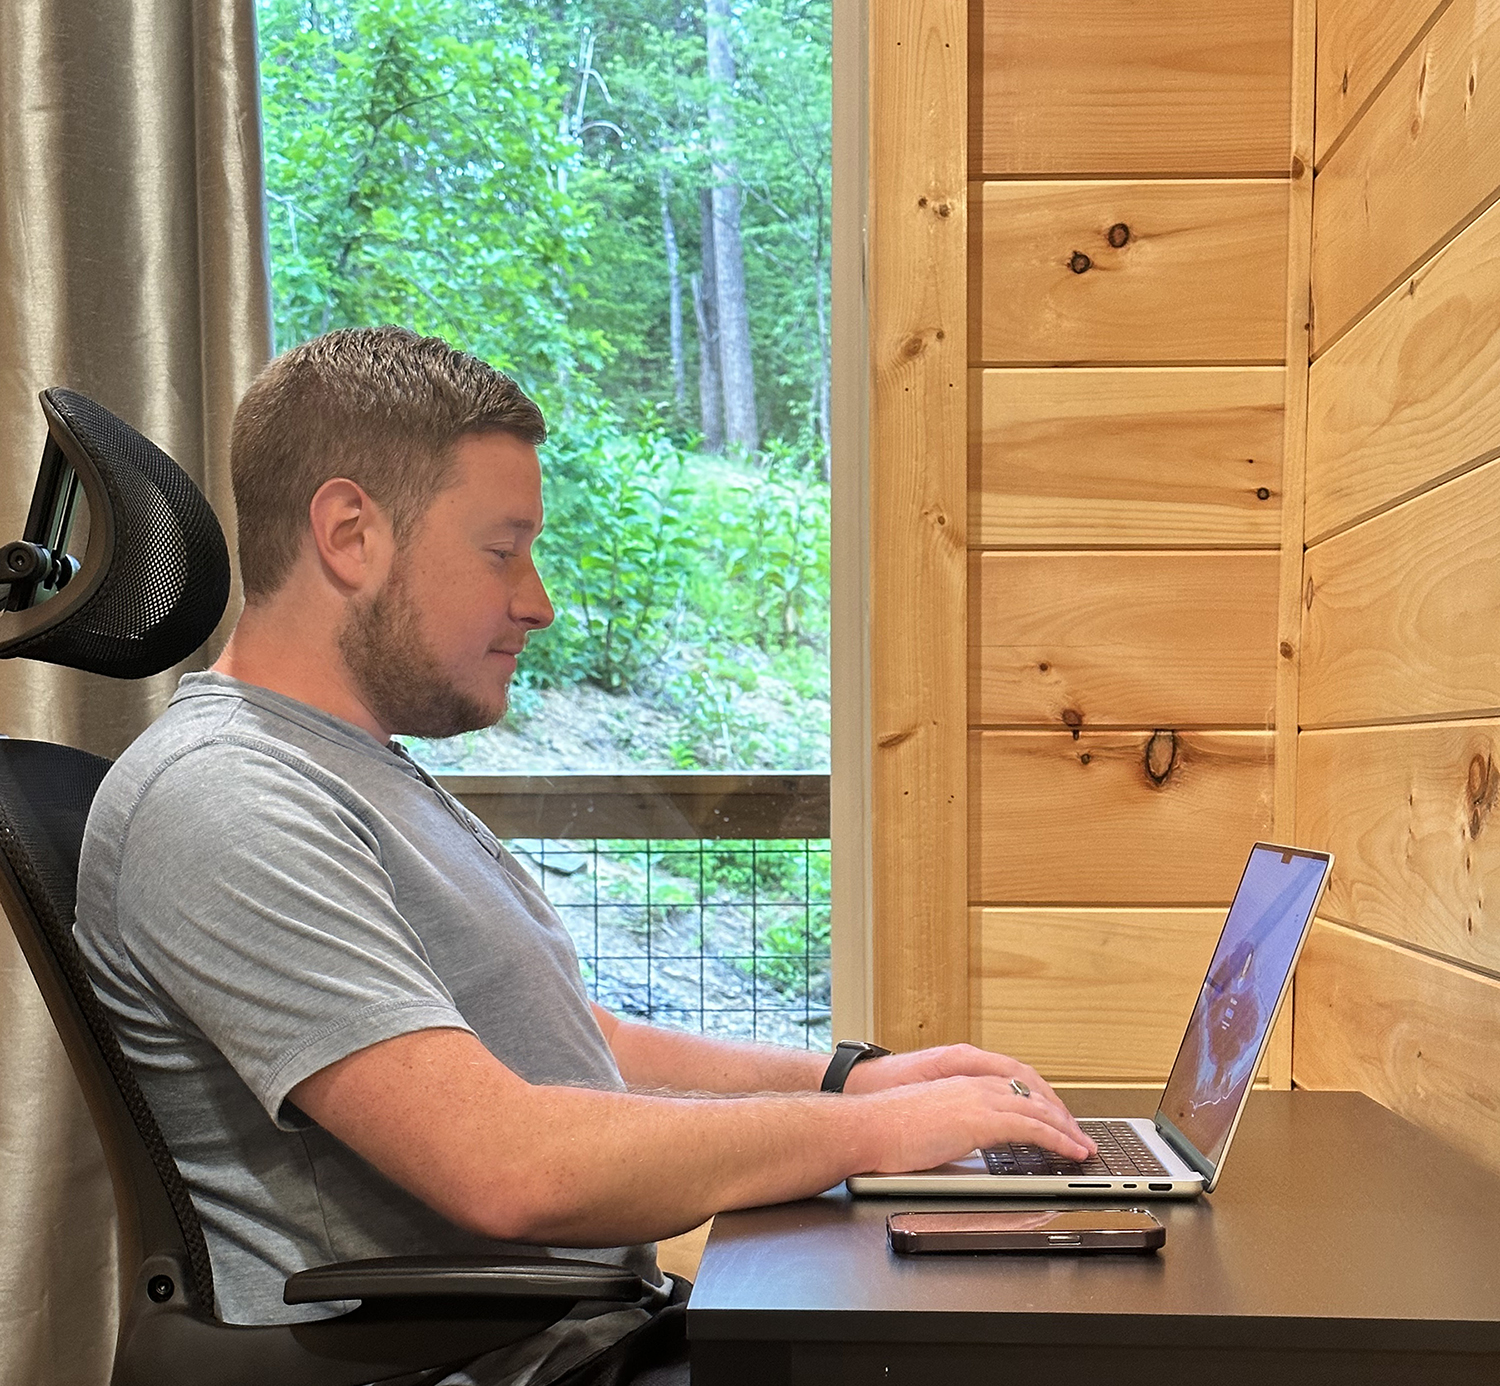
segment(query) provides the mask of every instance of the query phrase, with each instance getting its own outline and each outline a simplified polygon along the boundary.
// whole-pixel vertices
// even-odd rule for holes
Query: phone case
[[[1137,1208],[1062,1214],[1052,1211],[1037,1213],[1002,1212],[998,1213],[896,1213],[886,1219],[890,1244],[897,1253],[964,1252],[1023,1253],[1154,1252],[1165,1244],[1167,1230],[1149,1211]]]

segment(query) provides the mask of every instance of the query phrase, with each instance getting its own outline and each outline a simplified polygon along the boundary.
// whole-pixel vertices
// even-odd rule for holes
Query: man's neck
[[[222,654],[212,667],[213,671],[269,690],[328,713],[365,730],[383,744],[389,741],[392,733],[380,723],[360,697],[341,658],[337,657],[337,633],[312,630],[321,623],[289,608],[290,602],[274,600],[263,604],[247,604]]]

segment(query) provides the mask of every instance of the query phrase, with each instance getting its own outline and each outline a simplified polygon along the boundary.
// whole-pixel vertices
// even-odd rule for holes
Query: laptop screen
[[[1251,853],[1159,1105],[1162,1114],[1214,1165],[1218,1164],[1254,1072],[1281,995],[1330,864],[1327,854],[1256,845]]]

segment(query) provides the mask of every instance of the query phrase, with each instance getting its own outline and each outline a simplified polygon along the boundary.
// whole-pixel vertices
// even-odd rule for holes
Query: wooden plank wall
[[[1306,536],[1297,811],[1300,837],[1338,854],[1334,882],[1298,975],[1295,1018],[1294,1078],[1305,1086],[1361,1089],[1500,1169],[1500,911],[1500,563],[1500,153],[1500,11],[1471,0],[1324,0],[1319,9],[1313,267],[1315,349],[1308,392]]]
[[[966,303],[966,14],[963,0],[907,0],[868,6],[869,104],[867,263],[870,441],[868,462],[870,647],[870,793],[874,1035],[885,1046],[908,1049],[968,1039],[970,1029],[966,903],[965,761],[966,451],[967,402],[964,348]]]
[[[969,883],[974,1041],[1027,1057],[1055,1079],[1160,1081],[1170,1063],[1250,841],[1273,831],[1277,700],[1283,607],[1295,631],[1301,555],[1300,504],[1284,573],[1287,398],[1304,399],[1311,64],[1303,146],[1294,145],[1294,0],[1226,0],[1207,8],[1170,0],[1054,5],[1032,0],[971,0],[969,40]],[[1300,484],[1301,409],[1290,432]]]

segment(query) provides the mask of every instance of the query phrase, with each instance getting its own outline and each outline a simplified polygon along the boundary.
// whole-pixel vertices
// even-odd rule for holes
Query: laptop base
[[[856,1175],[845,1180],[851,1194],[908,1197],[1061,1198],[1158,1199],[1196,1197],[1204,1191],[1205,1177],[1191,1168],[1161,1139],[1150,1119],[1129,1119],[1128,1124],[1162,1165],[1164,1173],[1117,1175],[1086,1173],[990,1173],[984,1156],[977,1151],[966,1158],[923,1171]]]

